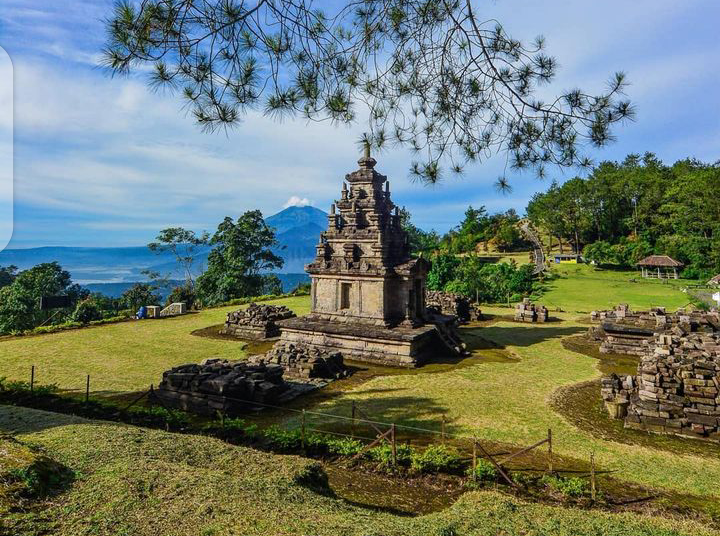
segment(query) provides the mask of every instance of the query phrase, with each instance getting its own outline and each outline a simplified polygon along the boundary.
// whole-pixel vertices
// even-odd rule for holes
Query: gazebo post
[[[658,279],[662,279],[661,274],[660,267],[657,268],[657,273]]]

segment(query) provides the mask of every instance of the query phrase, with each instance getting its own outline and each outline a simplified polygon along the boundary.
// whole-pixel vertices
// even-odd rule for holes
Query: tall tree
[[[225,218],[210,241],[213,248],[209,255],[207,269],[197,280],[197,294],[205,305],[219,303],[237,298],[260,295],[268,288],[277,290],[277,277],[267,274],[269,270],[282,268],[284,260],[271,251],[277,244],[274,230],[267,226],[260,210],[247,211],[235,221],[229,217]]]
[[[69,272],[65,271],[57,262],[39,264],[32,268],[19,272],[10,285],[0,288],[0,333],[6,333],[31,329],[48,320],[50,313],[40,310],[39,303],[41,297],[61,294],[68,295],[74,300],[88,296],[89,292],[76,285],[72,284]],[[73,310],[69,308],[65,310],[57,310],[60,319],[67,317]]]
[[[198,236],[194,231],[188,230],[181,227],[173,227],[162,230],[156,237],[156,241],[148,244],[150,250],[158,253],[171,252],[175,258],[183,273],[188,287],[194,288],[194,274],[193,267],[196,265],[198,256],[201,252],[201,246],[206,245],[210,237],[208,232],[204,232]]]
[[[12,265],[5,267],[0,267],[0,288],[7,286],[11,284],[15,278],[17,273],[17,266]]]
[[[464,165],[501,151],[514,168],[532,168],[542,177],[548,164],[572,166],[591,163],[582,153],[582,145],[602,146],[613,139],[612,126],[633,116],[633,106],[621,96],[626,83],[624,73],[614,75],[605,92],[595,96],[576,88],[545,100],[536,95],[538,87],[553,81],[559,63],[544,52],[545,40],[540,36],[528,45],[510,36],[499,22],[476,11],[473,0],[351,0],[334,4],[329,13],[318,9],[311,0],[143,0],[139,5],[129,0],[121,0],[107,22],[109,36],[104,53],[105,63],[116,73],[126,73],[134,67],[151,67],[150,85],[180,90],[199,125],[210,130],[236,125],[247,110],[260,105],[269,116],[298,115],[307,119],[348,123],[367,110],[369,125],[365,140],[378,148],[390,143],[404,144],[423,157],[411,165],[411,173],[431,183],[442,178],[441,160],[454,172],[462,173]],[[499,179],[499,186],[507,187],[506,177]]]

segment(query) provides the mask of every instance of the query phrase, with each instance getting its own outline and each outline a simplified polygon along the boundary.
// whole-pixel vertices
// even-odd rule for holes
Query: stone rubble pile
[[[477,305],[464,296],[458,294],[439,291],[432,291],[428,290],[426,293],[426,309],[445,315],[457,317],[459,322],[470,322],[483,319],[481,311]]]
[[[515,315],[514,319],[517,321],[526,322],[544,322],[548,321],[549,315],[548,309],[544,306],[533,304],[528,298],[524,298],[522,302],[517,304],[515,308]]]
[[[656,334],[647,346],[647,350],[638,367],[637,375],[620,378],[616,374],[602,380],[601,394],[611,417],[624,418],[626,427],[655,432],[720,440],[720,334],[705,332],[691,332],[680,325],[671,328],[668,333]]]
[[[280,366],[284,369],[286,378],[310,379],[314,378],[335,379],[346,377],[349,372],[344,365],[342,353],[338,352],[331,352],[325,349],[305,344],[296,344],[288,342],[277,342],[270,351],[263,355],[251,356],[248,362],[273,366]]]
[[[601,342],[600,353],[615,353],[644,356],[649,343],[655,333],[667,332],[678,326],[688,332],[715,332],[720,330],[720,317],[716,310],[705,312],[696,310],[688,311],[681,309],[674,313],[667,313],[664,308],[653,308],[648,311],[633,312],[627,304],[622,304],[609,311],[593,311],[590,318],[594,322],[600,322],[600,326],[592,326],[588,332],[591,339]]]
[[[163,380],[154,392],[164,404],[187,411],[207,415],[215,415],[218,411],[229,414],[237,413],[247,409],[253,402],[274,405],[282,401],[282,395],[289,389],[283,380],[283,368],[277,365],[253,364],[241,361],[233,362],[220,359],[209,359],[200,364],[189,364],[175,367],[163,373]]]
[[[228,313],[225,325],[221,332],[225,334],[247,339],[264,339],[276,337],[280,335],[280,329],[276,323],[281,320],[293,318],[297,315],[285,306],[279,306],[264,304],[251,303],[247,308]]]

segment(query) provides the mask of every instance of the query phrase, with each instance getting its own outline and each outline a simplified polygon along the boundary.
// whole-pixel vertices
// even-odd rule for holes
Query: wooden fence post
[[[305,431],[306,429],[306,412],[304,408],[302,411],[302,418],[301,437],[301,441],[303,451],[305,449],[306,441]]]
[[[552,430],[548,428],[548,472],[551,473],[553,472],[553,462],[552,439]]]
[[[445,443],[445,439],[446,419],[445,414],[442,415],[441,430],[441,439],[443,444]]]
[[[391,426],[391,436],[392,454],[393,466],[397,466],[397,459],[396,436],[396,426],[394,422]]]
[[[352,401],[351,404],[351,438],[354,438],[355,434],[356,426],[356,406],[355,401]]]
[[[596,499],[596,480],[595,465],[594,452],[591,452],[590,460],[591,468],[591,498],[594,502]]]
[[[35,367],[33,364],[31,367],[30,392],[32,396],[33,393],[34,395],[34,381],[35,371]]]
[[[85,402],[86,404],[89,402],[89,398],[90,380],[90,376],[88,373],[86,380],[86,391]]]
[[[478,439],[474,438],[473,439],[472,464],[473,475],[474,477],[475,473],[477,465],[477,440]]]

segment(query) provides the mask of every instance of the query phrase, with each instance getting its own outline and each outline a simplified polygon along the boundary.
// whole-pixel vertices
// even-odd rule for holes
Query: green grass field
[[[31,365],[36,365],[36,382],[43,384],[56,384],[63,389],[85,389],[86,374],[91,374],[91,391],[113,393],[145,389],[161,380],[162,372],[173,366],[200,361],[208,357],[238,359],[244,356],[241,345],[233,341],[216,340],[190,335],[193,330],[224,323],[227,312],[239,308],[235,306],[207,310],[194,314],[168,319],[124,322],[109,325],[37,336],[0,339],[0,375],[15,380],[29,381]],[[309,297],[286,298],[282,302],[300,315],[309,312]]]
[[[50,498],[32,513],[17,513],[0,517],[0,532],[17,535],[94,536],[223,536],[238,535],[281,536],[291,535],[366,536],[530,535],[583,536],[657,536],[713,534],[698,523],[629,514],[612,514],[530,504],[493,492],[468,492],[448,510],[414,518],[358,507],[308,486],[316,472],[312,462],[293,456],[279,456],[230,445],[208,437],[181,435],[86,420],[33,410],[0,406],[0,428],[15,433],[20,440],[45,450],[76,476],[61,493]],[[0,457],[0,475],[5,469]]]
[[[552,310],[559,307],[566,311],[581,312],[589,312],[596,309],[610,309],[619,303],[627,303],[637,309],[647,309],[654,306],[663,306],[671,310],[686,306],[690,301],[690,297],[679,289],[692,282],[685,280],[666,280],[642,279],[636,271],[619,271],[599,269],[586,264],[565,264],[563,265],[552,265],[551,272],[556,278],[547,281],[546,288],[540,301]]]
[[[203,508],[209,508],[211,534],[226,534],[229,521],[242,507],[228,501],[228,493],[253,498],[269,512],[281,503],[277,516],[270,512],[265,525],[261,506],[253,506],[246,520],[232,529],[242,534],[324,534],[445,534],[443,526],[464,527],[455,534],[519,533],[521,517],[534,527],[526,534],[637,534],[639,520],[616,522],[615,518],[521,504],[504,522],[489,515],[486,510],[511,500],[492,493],[472,493],[444,513],[408,520],[354,508],[294,486],[292,474],[307,462],[233,449],[219,443],[109,425],[70,424],[64,416],[16,416],[20,410],[1,409],[0,430],[15,430],[19,421],[39,422],[23,432],[28,438],[60,453],[66,463],[85,474],[90,459],[99,464],[59,503],[71,513],[58,534],[86,534],[93,510],[98,509],[99,534],[106,534],[124,511],[126,534],[150,534],[143,514],[156,515],[168,507],[167,522],[177,529],[171,534],[197,534]],[[698,454],[678,454],[646,446],[615,442],[574,427],[551,407],[550,402],[558,388],[601,377],[596,359],[564,349],[561,339],[582,333],[588,327],[578,322],[578,311],[588,311],[626,302],[637,308],[660,304],[672,309],[685,304],[685,295],[678,288],[682,282],[665,285],[656,281],[629,282],[630,273],[598,272],[584,265],[558,267],[563,277],[550,281],[541,303],[568,311],[557,315],[563,321],[537,325],[500,321],[488,327],[474,328],[466,333],[492,341],[516,359],[487,361],[480,350],[477,362],[438,371],[380,376],[342,391],[320,405],[324,411],[345,414],[354,400],[375,420],[437,428],[443,415],[448,419],[448,431],[524,446],[539,440],[552,428],[556,453],[584,461],[594,452],[600,469],[616,471],[616,478],[663,491],[704,497],[708,504],[720,505],[720,458]],[[242,358],[242,343],[190,336],[191,331],[223,322],[228,307],[166,320],[123,323],[54,334],[0,340],[0,376],[26,380],[34,363],[37,383],[56,383],[63,389],[83,389],[86,374],[90,374],[93,395],[139,390],[159,381],[163,371],[172,366],[211,357]],[[133,473],[128,450],[122,445],[131,435],[141,441],[174,439],[195,460],[140,457],[141,476]],[[303,315],[309,308],[309,296],[276,301]],[[237,456],[258,465],[255,476],[233,461]],[[325,531],[317,523],[318,515],[336,527],[336,532]],[[302,505],[294,510],[277,498],[283,494]],[[507,315],[510,309],[485,307],[484,312]],[[672,534],[642,521],[651,534]],[[551,532],[548,526],[550,513],[558,519]],[[231,469],[208,468],[211,460]],[[274,466],[280,467],[277,478],[269,474]],[[191,522],[182,522],[182,513],[189,513]],[[196,489],[185,484],[185,480],[198,484]]]

